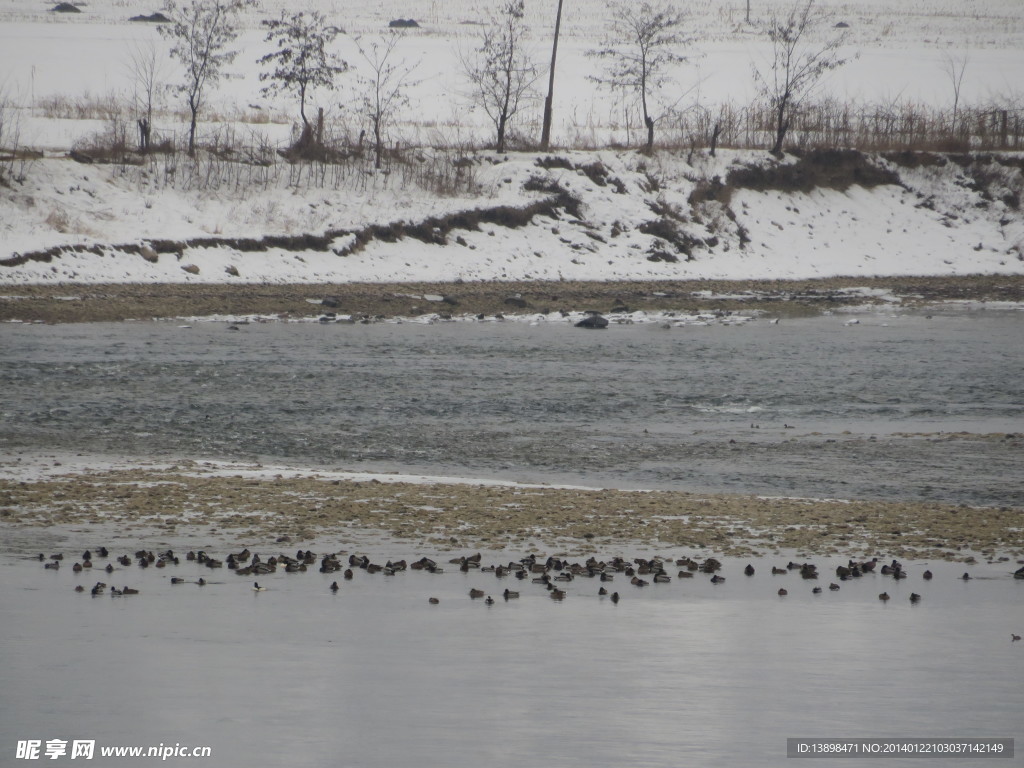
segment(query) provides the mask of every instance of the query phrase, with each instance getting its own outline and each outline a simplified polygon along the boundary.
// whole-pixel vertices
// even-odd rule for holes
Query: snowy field
[[[89,2],[76,14],[54,14],[47,3],[0,0],[0,79],[6,141],[44,154],[10,167],[21,181],[0,189],[0,263],[0,284],[60,282],[277,282],[580,279],[800,278],[851,275],[1021,273],[1024,225],[1011,197],[1021,184],[1020,163],[1000,168],[979,186],[977,172],[950,167],[898,168],[899,184],[809,190],[735,189],[726,203],[688,204],[695,188],[738,167],[764,163],[768,153],[753,150],[690,154],[683,147],[648,160],[631,151],[563,152],[572,168],[537,171],[536,155],[475,153],[472,179],[461,188],[439,191],[410,176],[358,173],[324,182],[298,177],[279,162],[269,183],[199,182],[199,174],[224,172],[221,168],[186,171],[165,158],[137,167],[83,166],[66,158],[67,151],[109,131],[119,119],[133,132],[131,54],[154,46],[162,59],[154,135],[182,142],[186,125],[182,102],[169,86],[180,78],[154,25],[129,22],[131,16],[159,11],[158,4],[134,0]],[[965,66],[959,104],[1020,103],[1024,95],[1024,4],[1011,0],[901,2],[820,0],[834,22],[848,23],[847,63],[821,83],[817,96],[852,102],[923,104],[946,109],[954,99],[948,61]],[[490,139],[486,117],[472,107],[458,57],[478,44],[481,25],[497,3],[437,2],[318,3],[331,19],[368,41],[385,32],[390,19],[415,18],[422,28],[408,32],[399,49],[405,62],[418,63],[408,109],[396,134],[408,145],[478,146]],[[642,140],[624,101],[586,79],[598,65],[584,53],[599,43],[608,23],[602,2],[566,3],[557,73],[553,143],[576,149]],[[752,67],[765,62],[769,49],[745,18],[745,3],[704,1],[687,4],[692,60],[676,72],[678,87],[663,98],[694,108],[750,104],[755,95]],[[245,145],[286,146],[295,132],[296,104],[261,95],[257,59],[268,51],[259,22],[277,16],[285,4],[267,1],[246,12],[229,75],[210,96],[199,140],[228,137]],[[370,225],[408,222],[501,205],[522,207],[545,196],[527,186],[538,174],[580,200],[580,216],[538,217],[519,229],[495,225],[451,233],[444,246],[403,239],[350,249],[352,233]],[[242,252],[226,243],[194,244],[147,259],[111,246],[162,241],[314,234],[338,233],[328,249]],[[360,64],[351,39],[342,37],[337,50],[352,66],[334,94],[316,92],[313,103],[325,109],[329,131],[359,133],[352,92]],[[641,230],[669,210],[691,248],[651,260],[665,244]],[[555,2],[526,4],[538,61],[547,57]],[[103,246],[102,254],[75,252],[15,265],[16,256],[54,248]],[[598,161],[624,185],[625,193],[595,182],[579,169]],[[750,15],[755,23],[790,5],[753,0]],[[536,133],[541,105],[538,98],[525,111],[518,130]],[[421,162],[447,163],[424,150]]]

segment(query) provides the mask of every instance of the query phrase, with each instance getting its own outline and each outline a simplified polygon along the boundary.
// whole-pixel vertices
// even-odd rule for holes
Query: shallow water
[[[1010,579],[1007,565],[972,566],[973,581],[959,580],[964,565],[928,564],[937,576],[929,583],[921,578],[925,563],[908,563],[911,578],[898,582],[876,574],[842,583],[840,591],[811,595],[812,583],[827,585],[833,563],[822,562],[820,582],[769,574],[773,562],[756,560],[757,575],[745,578],[740,562],[725,560],[726,583],[713,586],[705,576],[637,589],[621,573],[607,585],[624,596],[617,605],[597,595],[599,581],[579,578],[568,584],[565,602],[551,601],[542,586],[480,572],[357,574],[351,582],[315,572],[261,576],[266,592],[254,593],[251,579],[187,562],[165,569],[118,569],[112,575],[45,571],[37,561],[0,555],[0,653],[0,763],[7,765],[18,739],[95,739],[98,745],[211,745],[213,766],[274,765],[318,766],[473,765],[785,766],[787,737],[936,737],[1021,739],[1023,643],[1011,643],[1009,634],[1022,628],[1024,581]],[[140,588],[138,596],[115,598],[74,593],[73,584],[92,585],[97,580]],[[499,598],[492,607],[467,596],[477,586]],[[520,600],[500,600],[505,586],[522,591]],[[184,576],[191,583],[170,585],[170,575]],[[923,593],[922,603],[910,605],[909,592]],[[506,562],[512,555],[485,557],[485,562]],[[409,552],[378,552],[381,561]],[[883,589],[893,597],[887,604],[876,598]],[[334,595],[327,586],[336,579],[342,588]],[[965,760],[943,760],[942,765],[967,765]],[[1022,765],[1020,756],[996,765]]]
[[[937,433],[1024,433],[1024,315],[1017,311],[961,311],[933,314],[865,315],[852,327],[846,315],[779,322],[661,328],[656,324],[614,326],[603,332],[580,331],[565,323],[456,323],[391,325],[250,324],[229,332],[224,324],[128,323],[0,327],[0,389],[3,393],[0,451],[52,450],[135,456],[249,459],[308,466],[596,485],[803,496],[926,500],[1015,505],[1023,503],[1020,440],[944,438]]]

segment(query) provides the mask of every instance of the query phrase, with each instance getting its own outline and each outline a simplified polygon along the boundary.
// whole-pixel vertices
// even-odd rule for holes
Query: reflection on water
[[[930,583],[920,579],[926,563],[908,563],[911,577],[903,582],[873,574],[817,596],[795,573],[772,577],[768,561],[755,561],[758,574],[745,578],[740,562],[725,561],[726,583],[713,586],[705,576],[637,589],[620,575],[610,584],[624,596],[617,605],[597,595],[600,582],[580,577],[567,585],[565,602],[550,601],[542,587],[484,573],[369,575],[361,570],[334,595],[327,587],[339,574],[273,574],[259,579],[268,590],[255,594],[250,579],[184,562],[177,569],[122,569],[111,575],[45,571],[39,563],[7,555],[0,559],[0,650],[0,751],[7,766],[19,738],[96,739],[100,745],[176,743],[213,746],[211,765],[384,766],[523,765],[784,766],[787,737],[1015,737],[1021,742],[1023,643],[1010,643],[1010,633],[1022,629],[1024,586],[1000,566],[971,566],[975,579],[961,582],[962,565],[927,564],[936,574]],[[141,589],[139,596],[116,598],[74,593],[74,583],[93,584],[96,578]],[[467,597],[471,586],[499,596],[492,607]],[[210,585],[170,584],[170,575],[209,578]],[[504,586],[519,587],[523,597],[506,603],[499,597]],[[821,563],[824,585],[836,563]],[[925,595],[919,605],[908,603],[911,590]],[[888,604],[876,598],[883,589],[893,596]],[[782,583],[790,590],[784,599],[775,593]]]
[[[0,445],[6,451],[49,449],[130,455],[247,459],[342,468],[645,488],[740,492],[816,497],[916,499],[984,504],[1020,504],[1020,441],[1001,436],[1024,432],[1024,339],[1019,312],[982,312],[941,316],[866,317],[851,327],[841,318],[662,329],[655,325],[615,326],[603,332],[587,332],[553,322],[534,327],[519,323],[395,325],[252,324],[232,333],[221,324],[199,324],[189,330],[167,323],[0,327],[0,390],[4,391]],[[958,431],[1001,434],[998,439],[948,439]]]

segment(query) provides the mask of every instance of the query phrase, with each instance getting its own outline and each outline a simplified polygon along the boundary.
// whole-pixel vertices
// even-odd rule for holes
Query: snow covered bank
[[[295,183],[286,172],[265,185],[182,189],[153,163],[142,166],[84,165],[63,157],[36,160],[22,182],[0,189],[0,284],[219,283],[378,283],[484,281],[766,280],[919,275],[1024,274],[1024,217],[1019,209],[1024,183],[1024,156],[883,156],[846,152],[807,153],[777,161],[764,152],[719,151],[718,156],[607,151],[467,156],[473,182],[457,195],[446,196],[385,175],[320,181],[311,173]]]

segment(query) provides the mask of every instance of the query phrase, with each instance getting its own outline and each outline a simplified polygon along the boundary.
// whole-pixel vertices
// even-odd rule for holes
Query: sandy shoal
[[[660,491],[630,491],[440,482],[433,483],[348,479],[314,472],[253,474],[226,470],[194,461],[165,466],[132,466],[69,471],[22,478],[10,474],[0,479],[0,529],[99,524],[125,530],[148,529],[168,536],[215,535],[246,543],[282,541],[302,542],[327,537],[341,539],[372,531],[423,550],[556,548],[574,556],[626,546],[660,546],[725,556],[757,556],[789,549],[812,556],[871,556],[972,562],[974,558],[1020,560],[1024,557],[1024,510],[1010,507],[984,508],[928,503],[791,499]]]

